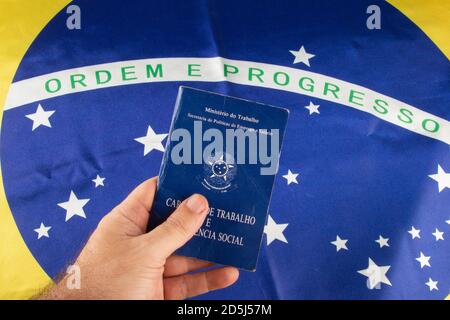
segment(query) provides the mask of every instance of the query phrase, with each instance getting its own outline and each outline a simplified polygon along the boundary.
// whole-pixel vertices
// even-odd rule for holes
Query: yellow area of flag
[[[29,47],[38,34],[53,17],[71,1],[65,0],[1,0],[0,5],[0,51],[0,59],[1,63],[0,74],[0,103],[4,105],[8,89],[21,60]],[[26,246],[16,225],[7,202],[2,178],[0,173],[0,234],[2,238],[0,242],[0,299],[22,299],[31,297],[37,294],[41,289],[49,284],[51,280],[34,258]],[[0,122],[2,118],[2,112],[0,112]]]

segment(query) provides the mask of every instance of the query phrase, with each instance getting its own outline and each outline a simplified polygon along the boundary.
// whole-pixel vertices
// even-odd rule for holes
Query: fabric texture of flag
[[[1,198],[1,235],[5,238],[0,248],[0,298],[28,297],[62,272],[75,257],[101,218],[120,202],[138,183],[158,173],[179,85],[184,85],[289,108],[290,116],[256,273],[241,272],[240,280],[230,288],[205,295],[200,299],[444,299],[450,291],[450,110],[450,76],[449,51],[448,28],[420,29],[423,19],[409,20],[407,1],[267,1],[79,1],[43,1],[49,12],[30,22],[43,30],[29,28],[37,34],[29,47],[14,41],[16,34],[8,34],[11,47],[0,55],[0,60],[15,78],[2,75],[3,110],[1,133],[1,164],[4,193]],[[423,12],[443,12],[448,27],[450,5],[439,1],[424,2]],[[77,5],[81,11],[81,29],[67,28],[68,5]],[[368,29],[369,7],[375,5],[381,10],[381,29]],[[13,4],[6,4],[1,12],[16,10]],[[12,58],[19,57],[20,65],[15,69]]]

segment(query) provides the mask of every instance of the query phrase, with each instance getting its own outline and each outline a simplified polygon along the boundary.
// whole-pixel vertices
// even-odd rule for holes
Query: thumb
[[[151,244],[149,249],[161,259],[165,259],[171,255],[176,250],[190,240],[202,225],[208,213],[208,203],[205,197],[199,194],[195,194],[182,202],[176,210],[170,215],[166,221],[144,236],[146,236],[150,244]]]

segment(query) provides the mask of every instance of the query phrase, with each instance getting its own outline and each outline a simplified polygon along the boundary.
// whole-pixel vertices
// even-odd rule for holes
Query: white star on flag
[[[420,252],[420,256],[417,258],[416,259],[420,264],[422,270],[425,266],[431,267],[430,263],[429,261],[431,257],[430,256],[426,256],[422,253],[424,252]]]
[[[369,256],[369,263],[367,268],[362,270],[356,271],[359,273],[367,277],[368,279],[368,285],[369,289],[373,289],[382,283],[384,283],[390,286],[392,286],[391,281],[387,278],[386,274],[390,268],[392,266],[378,266]]]
[[[420,231],[422,230],[417,229],[416,230],[414,226],[413,226],[410,228],[412,229],[407,232],[410,233],[412,237],[412,239],[419,238],[420,240]]]
[[[338,253],[341,249],[348,250],[346,244],[348,241],[348,239],[341,239],[338,234],[335,241],[329,242],[332,244],[335,246],[336,246],[336,250]]]
[[[315,55],[307,53],[303,45],[298,51],[293,50],[289,50],[292,55],[294,55],[295,58],[293,64],[302,63],[303,63],[309,67],[310,67],[309,59],[310,59],[316,56]]]
[[[53,227],[49,226],[45,226],[44,223],[41,222],[40,227],[36,229],[33,230],[37,233],[38,233],[38,240],[42,238],[42,237],[46,237],[49,238],[49,236],[48,231]]]
[[[320,113],[319,109],[320,105],[316,105],[314,104],[310,101],[309,105],[304,107],[309,110],[309,115],[311,115],[315,113],[320,114]]]
[[[91,200],[89,199],[78,199],[74,192],[72,190],[68,201],[60,203],[57,205],[66,210],[66,216],[65,220],[66,222],[76,215],[82,217],[82,218],[86,218],[86,216],[83,207]]]
[[[95,188],[97,188],[99,186],[104,186],[104,180],[107,178],[103,177],[100,177],[98,174],[95,179],[94,179],[91,181],[95,183]]]
[[[445,189],[446,188],[450,188],[450,173],[446,173],[440,165],[438,163],[438,170],[436,174],[433,174],[429,175],[430,178],[434,180],[438,183],[438,187],[439,193]]]
[[[443,240],[444,240],[444,236],[443,238],[444,232],[439,231],[436,227],[434,234],[433,232],[432,235],[435,237],[436,241]]]
[[[51,124],[49,118],[56,112],[53,110],[45,111],[42,107],[40,103],[37,108],[35,113],[29,114],[26,115],[27,118],[33,121],[32,130],[33,131],[37,128],[42,125],[43,126],[50,127],[51,129]]]
[[[264,233],[266,234],[267,238],[267,245],[269,245],[275,240],[279,240],[283,242],[288,243],[288,242],[283,233],[283,232],[289,224],[278,224],[274,221],[270,215],[269,215],[267,224],[264,228]]]
[[[432,278],[429,278],[428,282],[425,283],[429,288],[430,291],[434,290],[438,290],[438,286],[437,288],[438,281],[433,281]]]
[[[384,238],[383,236],[379,235],[379,239],[374,241],[377,242],[379,244],[380,248],[383,248],[385,246],[389,247],[389,242],[388,244],[389,238]]]
[[[449,219],[445,221],[447,222],[446,223],[450,225],[450,219]]]
[[[163,144],[162,146],[162,141],[166,138],[168,134],[156,134],[150,125],[148,127],[146,136],[135,138],[134,140],[144,145],[144,156],[146,155],[154,149],[164,152],[165,150]]]
[[[287,174],[282,176],[287,180],[287,185],[290,185],[292,183],[298,184],[297,178],[299,174],[298,173],[294,173],[289,169]]]

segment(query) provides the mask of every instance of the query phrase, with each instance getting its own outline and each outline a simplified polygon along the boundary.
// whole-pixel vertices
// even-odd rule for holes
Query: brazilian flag
[[[450,1],[376,0],[227,1],[213,0],[160,1],[82,0],[4,0],[0,2],[0,98],[3,108],[1,121],[0,238],[0,297],[4,299],[27,299],[37,294],[66,270],[102,217],[142,180],[157,175],[164,150],[147,150],[139,138],[168,133],[178,86],[185,85],[289,108],[290,116],[256,273],[243,273],[236,285],[198,298],[209,299],[444,299],[450,292],[450,76]],[[68,202],[81,205],[76,214],[67,212]]]

